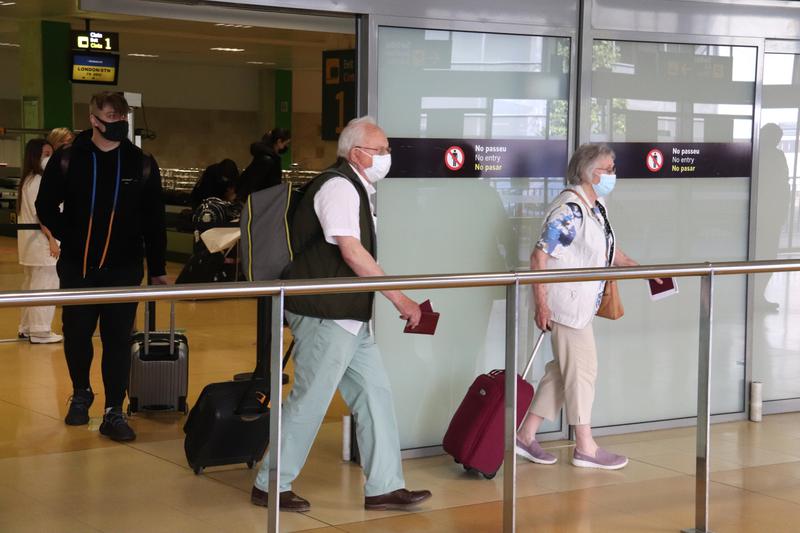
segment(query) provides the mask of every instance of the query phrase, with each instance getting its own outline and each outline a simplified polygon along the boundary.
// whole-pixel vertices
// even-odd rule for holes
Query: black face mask
[[[114,142],[120,142],[124,140],[128,137],[129,125],[127,121],[121,120],[114,122],[106,122],[95,115],[96,120],[105,126],[105,132],[98,130],[103,137],[108,140]]]

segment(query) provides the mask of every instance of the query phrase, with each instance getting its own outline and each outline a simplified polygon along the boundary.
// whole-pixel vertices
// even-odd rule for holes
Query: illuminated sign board
[[[117,84],[119,56],[112,54],[94,54],[74,52],[72,56],[72,67],[71,80],[74,82],[85,83],[108,84]]]
[[[103,52],[119,52],[119,44],[118,33],[91,31],[72,31],[72,48],[76,50]]]

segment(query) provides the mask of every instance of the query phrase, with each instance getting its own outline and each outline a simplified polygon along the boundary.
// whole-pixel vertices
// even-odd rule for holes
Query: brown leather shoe
[[[427,490],[411,491],[404,489],[399,489],[392,492],[377,496],[365,497],[365,509],[370,510],[403,510],[414,506],[431,497],[431,492]]]
[[[281,511],[294,512],[306,512],[310,510],[310,502],[300,497],[291,491],[280,492],[279,503],[279,507]],[[258,506],[268,507],[268,493],[254,486],[251,493],[251,503]]]

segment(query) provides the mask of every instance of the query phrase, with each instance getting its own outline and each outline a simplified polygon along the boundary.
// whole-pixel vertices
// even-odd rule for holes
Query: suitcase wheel
[[[193,466],[192,468],[195,475],[198,475],[202,473],[203,469],[203,467],[199,466]]]
[[[490,474],[482,473],[482,474],[485,479],[489,480],[493,479],[496,475],[496,472]]]
[[[248,469],[252,469],[254,466],[255,462],[252,460],[248,460],[246,464],[248,468]]]
[[[466,465],[462,465],[464,469],[467,473],[474,474],[479,472],[475,469]]]
[[[186,397],[182,396],[178,398],[178,406],[177,410],[181,412],[185,415],[188,414],[188,405],[186,399]]]

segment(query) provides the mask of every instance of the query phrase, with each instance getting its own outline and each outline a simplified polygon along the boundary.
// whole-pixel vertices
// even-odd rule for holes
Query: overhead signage
[[[390,138],[389,143],[392,150],[392,165],[388,177],[399,178],[437,178],[444,177],[467,178],[545,177],[561,177],[565,175],[567,159],[567,144],[566,140],[480,139],[437,139],[415,138]]]
[[[671,178],[724,177],[750,177],[752,168],[752,148],[750,142],[732,142],[728,143],[607,143],[613,149],[616,155],[615,164],[618,178]]]
[[[72,48],[76,50],[102,52],[119,52],[119,42],[118,33],[109,32],[87,31],[72,31]]]
[[[101,54],[73,53],[72,62],[72,71],[71,78],[73,82],[103,84],[117,84],[119,56],[112,54]]]
[[[344,127],[356,114],[356,57],[355,50],[323,51],[322,94],[322,140],[337,140]]]

